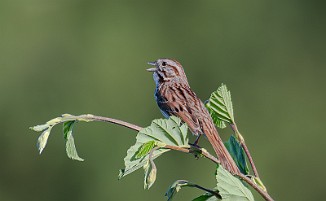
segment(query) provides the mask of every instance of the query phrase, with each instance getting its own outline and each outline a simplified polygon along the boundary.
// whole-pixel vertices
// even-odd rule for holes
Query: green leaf
[[[230,90],[229,92],[226,86],[227,85],[222,84],[216,91],[212,93],[207,103],[205,104],[212,117],[213,120],[217,127],[221,128],[225,128],[226,126],[225,122],[226,123],[233,123],[234,121],[233,106],[232,107],[231,95]]]
[[[168,201],[172,200],[172,199],[175,195],[175,194],[181,190],[181,188],[189,185],[189,182],[185,180],[178,180],[176,181],[170,186],[165,195],[169,199],[167,199]]]
[[[74,160],[83,161],[85,160],[79,157],[75,146],[74,139],[72,133],[74,124],[78,121],[68,121],[63,123],[63,127],[64,137],[66,145],[66,152],[68,157]]]
[[[148,154],[155,145],[155,141],[151,141],[144,143],[141,147],[137,154],[136,155],[136,159],[138,159],[142,157],[143,157]]]
[[[35,131],[38,132],[44,131],[44,130],[49,128],[49,125],[47,124],[41,124],[43,125],[39,125],[32,127],[30,127],[30,129]]]
[[[184,187],[190,187],[197,188],[201,190],[207,191],[205,194],[198,197],[193,200],[198,201],[217,201],[221,200],[221,197],[215,188],[214,190],[207,189],[194,183],[192,183],[186,180],[177,180],[171,185],[165,195],[166,196],[168,197],[168,201],[172,200],[172,199],[175,195],[178,192]],[[217,195],[214,195],[215,194]]]
[[[153,159],[149,159],[148,163],[147,163],[143,166],[145,174],[144,183],[144,189],[149,189],[154,183],[156,179],[157,170],[156,166],[152,160]]]
[[[80,121],[88,122],[93,121],[94,121],[94,115],[89,114],[76,116],[75,115],[67,114],[63,114],[62,116],[58,117],[55,118],[48,121],[44,124],[35,126],[29,128],[32,130],[39,132],[43,131],[43,132],[39,137],[37,141],[37,147],[39,151],[40,155],[41,154],[45,147],[52,128],[56,125],[61,124],[59,123],[64,123],[64,137],[66,144],[66,151],[69,158],[76,160],[82,161],[83,159],[80,158],[77,153],[74,142],[74,139],[72,135],[72,128],[75,122]]]
[[[136,139],[136,143],[128,149],[127,154],[124,160],[125,164],[125,169],[120,170],[119,179],[131,173],[147,164],[149,160],[149,156],[147,151],[152,145],[153,140],[156,146],[161,147],[165,147],[162,145],[169,145],[185,147],[189,147],[188,143],[187,132],[188,128],[186,124],[182,124],[181,120],[178,118],[173,116],[168,119],[157,119],[152,121],[151,125],[143,129],[137,134]],[[153,151],[152,156],[153,160],[165,152],[169,151],[169,149],[161,148]]]
[[[52,127],[48,127],[47,129],[43,131],[43,132],[39,137],[37,141],[37,147],[39,151],[39,154],[41,154],[45,147],[47,143],[48,138],[50,134]]]
[[[221,166],[219,166],[217,170],[216,178],[217,180],[217,189],[222,197],[222,201],[254,201],[254,198],[250,190],[244,186],[242,182],[237,178],[232,175]]]
[[[193,201],[218,201],[222,200],[218,198],[210,193],[206,193],[206,194],[200,196],[192,200]]]
[[[234,160],[240,171],[245,175],[247,175],[249,172],[248,164],[247,164],[245,155],[244,151],[242,147],[236,138],[232,135],[231,135],[229,139],[229,140],[224,143],[230,154]]]
[[[267,190],[263,183],[260,179],[261,178],[255,177],[253,177],[250,179],[264,191],[266,192]]]
[[[37,147],[39,151],[39,154],[41,154],[46,146],[47,144],[48,138],[53,127],[54,126],[62,121],[62,117],[58,117],[49,121],[44,124],[35,126],[34,127],[30,127],[31,130],[33,130],[37,132],[39,132],[43,131],[41,135],[38,138],[37,143]]]

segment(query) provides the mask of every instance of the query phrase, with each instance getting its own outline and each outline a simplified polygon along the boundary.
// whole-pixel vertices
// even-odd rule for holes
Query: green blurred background
[[[101,123],[79,123],[75,130],[75,139],[80,156],[86,158],[85,162],[70,161],[66,156],[60,127],[54,129],[44,152],[40,157],[35,146],[38,135],[27,127],[39,124],[64,113],[79,114],[89,113],[121,119],[143,126],[149,125],[152,119],[162,117],[153,99],[154,83],[150,74],[146,72],[147,62],[162,57],[176,58],[183,64],[192,88],[203,101],[222,83],[226,83],[232,93],[236,118],[240,130],[246,139],[262,178],[270,193],[277,200],[323,200],[325,191],[325,132],[323,128],[325,107],[325,9],[325,1],[244,1],[217,0],[119,1],[55,0],[50,1],[34,0],[0,0],[0,201],[30,200],[39,201],[76,200],[80,201],[97,200],[165,200],[164,194],[169,185],[178,179],[186,179],[211,188],[215,186],[214,165],[205,159],[195,160],[192,156],[171,152],[157,160],[158,176],[156,183],[149,191],[143,190],[143,171],[139,170],[118,182],[117,176],[127,150],[135,141],[135,132],[118,126]],[[203,192],[185,188],[177,195],[176,200],[190,200]],[[222,132],[224,140],[232,132],[228,129]],[[257,200],[262,200],[256,193]],[[202,145],[207,146],[203,139]]]

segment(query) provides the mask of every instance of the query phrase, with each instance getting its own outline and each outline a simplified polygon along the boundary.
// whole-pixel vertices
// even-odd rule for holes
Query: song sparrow
[[[191,131],[194,135],[198,136],[195,142],[196,145],[201,134],[205,134],[212,145],[223,167],[233,174],[240,174],[239,170],[224,145],[218,133],[211,117],[208,111],[202,102],[191,89],[189,85],[185,74],[183,68],[179,62],[169,59],[158,59],[157,61],[147,63],[156,67],[147,69],[148,72],[153,72],[153,77],[156,84],[155,95],[156,101],[163,115],[167,118],[171,115],[174,115],[182,119],[182,121],[187,123]]]

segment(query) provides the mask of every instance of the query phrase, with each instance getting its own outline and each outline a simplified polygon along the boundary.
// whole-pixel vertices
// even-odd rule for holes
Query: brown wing
[[[156,94],[157,98],[157,102],[163,114],[168,115],[174,115],[180,117],[183,121],[187,123],[191,131],[196,135],[202,134],[206,134],[207,138],[212,145],[216,154],[221,162],[222,166],[228,170],[233,174],[240,174],[240,172],[232,158],[225,147],[219,135],[207,110],[202,102],[197,97],[194,92],[192,92],[190,88],[186,86],[182,86],[174,84],[173,86],[163,86],[158,90]],[[162,97],[160,93],[164,94]]]
[[[159,96],[165,98],[157,98],[157,102],[164,116],[165,115],[173,115],[177,116],[187,123],[191,131],[196,135],[203,133],[201,126],[201,119],[197,119],[202,115],[198,115],[201,111],[203,105],[201,101],[197,97],[195,93],[187,86],[177,85],[172,86],[165,86],[160,89],[157,93],[164,94],[164,96]]]

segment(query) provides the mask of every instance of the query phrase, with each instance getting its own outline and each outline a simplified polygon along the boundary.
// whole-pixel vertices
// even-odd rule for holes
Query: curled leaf
[[[61,123],[63,118],[62,117],[59,117],[55,118],[51,120],[50,120],[45,124],[51,125],[49,126],[53,126],[59,123]]]
[[[44,130],[49,128],[49,125],[48,124],[45,124],[41,125],[37,125],[33,127],[30,127],[30,129],[35,131],[38,132],[44,131]]]
[[[182,187],[187,186],[188,186],[189,182],[185,180],[178,180],[174,182],[169,188],[165,194],[165,197],[166,195],[168,199],[167,199],[168,201],[172,200],[172,199],[175,195],[178,191],[179,192]]]
[[[47,143],[48,139],[49,136],[51,131],[52,127],[47,128],[49,129],[44,130],[42,134],[39,137],[37,141],[37,147],[39,151],[39,154],[41,154],[45,147]]]
[[[77,121],[67,121],[69,122],[64,122],[63,127],[64,137],[66,144],[66,152],[68,157],[74,160],[83,161],[85,160],[81,158],[78,155],[75,145],[73,135],[72,136],[73,127],[76,122]]]
[[[29,128],[35,131],[39,132],[43,131],[43,132],[39,137],[37,143],[37,147],[39,151],[39,153],[43,153],[42,152],[45,147],[46,146],[49,135],[52,128],[53,127],[58,124],[63,123],[63,127],[64,137],[66,145],[66,152],[69,158],[76,160],[82,161],[83,159],[78,156],[75,145],[74,140],[72,133],[73,125],[78,121],[82,121],[87,122],[94,121],[93,117],[95,116],[90,114],[85,115],[81,115],[77,116],[69,114],[63,114],[62,116],[54,118],[54,119],[48,121],[44,124],[39,125]]]
[[[155,163],[147,163],[150,164],[145,167],[144,165],[145,172],[144,187],[144,189],[148,189],[153,185],[156,180],[157,169],[155,165],[152,165]]]

